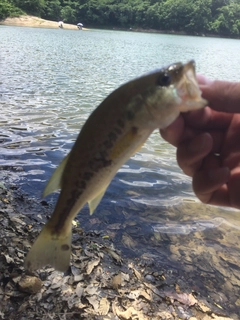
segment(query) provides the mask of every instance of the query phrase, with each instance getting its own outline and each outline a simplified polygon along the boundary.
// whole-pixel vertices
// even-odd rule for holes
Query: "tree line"
[[[67,23],[71,23],[75,24],[81,21],[85,25],[93,27],[116,28],[133,28],[153,29],[165,31],[170,31],[185,32],[189,34],[209,34],[234,37],[240,37],[240,0],[138,0],[0,0],[0,20],[10,16],[18,16],[22,14],[29,14],[38,16],[45,19],[54,20],[62,20]]]

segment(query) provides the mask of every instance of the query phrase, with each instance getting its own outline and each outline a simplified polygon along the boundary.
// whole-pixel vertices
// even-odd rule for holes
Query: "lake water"
[[[98,30],[80,31],[10,27],[0,26],[0,103],[1,107],[0,128],[0,167],[13,167],[15,174],[15,182],[32,197],[40,198],[45,185],[55,168],[71,148],[82,125],[97,105],[111,92],[125,82],[144,73],[168,64],[180,61],[185,62],[191,59],[196,60],[197,72],[213,78],[240,81],[240,40],[228,39]],[[87,229],[99,229],[111,236],[122,249],[143,256],[147,254],[171,265],[186,267],[186,261],[195,270],[196,265],[192,257],[199,253],[210,252],[214,255],[220,251],[230,255],[231,265],[239,266],[240,256],[239,242],[240,234],[240,216],[238,211],[211,207],[199,203],[192,192],[190,179],[183,174],[176,164],[174,148],[161,139],[158,132],[154,132],[141,150],[128,161],[119,171],[113,180],[95,214],[89,219],[87,206],[78,217],[82,226]],[[48,201],[54,204],[57,198],[56,194],[48,197]],[[184,255],[178,248],[184,245]],[[232,287],[237,279],[231,278]],[[220,263],[215,268],[224,268]],[[229,231],[233,236],[228,238]],[[235,275],[232,271],[229,278]]]

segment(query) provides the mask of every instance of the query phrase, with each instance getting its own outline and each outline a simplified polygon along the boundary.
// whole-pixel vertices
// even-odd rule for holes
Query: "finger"
[[[167,127],[163,129],[160,129],[160,134],[162,138],[176,147],[178,147],[180,143],[187,141],[189,141],[192,139],[201,132],[201,130],[194,128],[191,127],[184,122],[186,122],[183,115],[180,115],[172,124]],[[195,113],[195,111],[194,111],[190,113]],[[202,117],[198,117],[199,119]]]
[[[201,74],[197,74],[196,77],[199,85],[209,85],[214,81]]]
[[[180,142],[191,139],[202,130],[207,131],[205,130],[220,129],[222,133],[224,130],[228,128],[231,122],[233,115],[214,111],[208,107],[206,107],[203,109],[182,114],[170,125],[166,128],[160,130],[160,134],[163,139],[175,146],[178,146]]]
[[[164,139],[171,144],[175,146],[177,146],[179,143],[181,141],[184,130],[184,121],[181,115],[173,122],[173,123],[166,128],[162,129],[160,129],[160,134],[162,137]]]
[[[193,189],[198,198],[204,203],[208,204],[224,206],[230,206],[230,202],[228,190],[226,183],[230,180],[230,172],[229,168],[225,167],[223,168],[219,168],[208,170],[197,171],[193,177],[193,184],[192,182]]]
[[[236,208],[240,208],[240,199],[239,195],[240,185],[240,168],[239,166],[231,170],[231,175],[230,179],[228,183],[228,187],[230,196],[230,202],[231,206]]]
[[[238,165],[240,157],[240,146],[239,142],[240,132],[240,114],[234,114],[230,125],[225,135],[222,154],[228,166],[229,166],[231,162],[231,169],[233,166],[235,162],[236,164],[234,165]]]
[[[183,119],[185,120],[185,124],[195,128],[205,128],[207,124],[208,124],[212,117],[212,112],[213,112],[209,107],[205,107],[205,108],[198,110],[190,112],[183,114]]]
[[[240,209],[240,199],[239,195],[240,181],[240,168],[238,167],[230,172],[227,168],[221,168],[222,170],[218,169],[216,170],[212,170],[209,172],[206,171],[198,174],[193,178],[193,187],[196,194],[201,201],[207,204],[215,205],[220,206],[225,206]],[[221,178],[224,182],[224,176],[226,173],[226,177],[229,176],[227,182],[221,185]],[[201,179],[205,181],[201,188],[199,178],[201,174]],[[212,185],[209,184],[209,178],[210,178]],[[206,185],[208,184],[208,189],[207,191]],[[220,187],[218,188],[218,184]]]
[[[240,113],[240,83],[235,82],[219,81],[214,81],[209,84],[200,84],[200,88],[202,92],[202,97],[209,101],[209,106],[213,109],[218,111],[230,113]]]
[[[180,144],[177,150],[177,158],[178,164],[185,174],[190,175],[188,176],[193,176],[197,169],[198,170],[202,165],[203,159],[209,154],[212,149],[213,144],[213,140],[210,134],[208,133],[204,133],[195,137],[189,141],[186,141]]]
[[[211,193],[208,194],[210,195],[204,195],[208,197],[204,199],[204,198],[199,197],[199,198],[203,203],[211,205],[227,207],[233,207],[231,204],[231,202],[229,196],[229,191],[227,185],[228,184],[224,184],[215,191]]]
[[[235,151],[232,147],[229,155],[225,156],[223,155],[224,158],[221,165],[229,167],[231,169],[238,168],[240,163],[240,154],[239,150],[237,150]],[[231,140],[229,143],[230,147],[231,147]],[[238,145],[239,148],[239,139],[237,143]]]
[[[229,126],[234,115],[221,112],[219,112],[215,111],[208,107],[206,107],[203,109],[192,112],[186,113],[182,115],[186,125],[193,128],[202,130],[215,129],[219,129],[223,130],[229,127]]]

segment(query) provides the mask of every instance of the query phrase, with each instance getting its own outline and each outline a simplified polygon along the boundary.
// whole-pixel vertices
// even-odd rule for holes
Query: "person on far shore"
[[[82,30],[83,24],[82,23],[78,23],[77,26],[78,29],[81,30]]]
[[[59,28],[63,28],[63,21],[60,21],[58,22]]]
[[[240,209],[240,104],[240,82],[217,81],[212,81],[199,74],[197,77],[203,97],[208,101],[208,106],[203,109],[180,115],[175,122],[168,127],[159,131],[162,137],[177,148],[177,160],[180,167],[186,175],[192,177],[192,181],[193,189],[197,197],[204,203],[213,205],[226,206]]]

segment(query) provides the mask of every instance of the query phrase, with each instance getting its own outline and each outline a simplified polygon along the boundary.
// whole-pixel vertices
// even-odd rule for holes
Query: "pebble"
[[[149,274],[145,276],[145,280],[150,282],[154,282],[155,280],[155,278],[151,275]]]
[[[18,283],[19,289],[20,291],[32,294],[40,291],[42,286],[42,282],[39,278],[34,276],[30,276],[24,275],[20,280]]]

